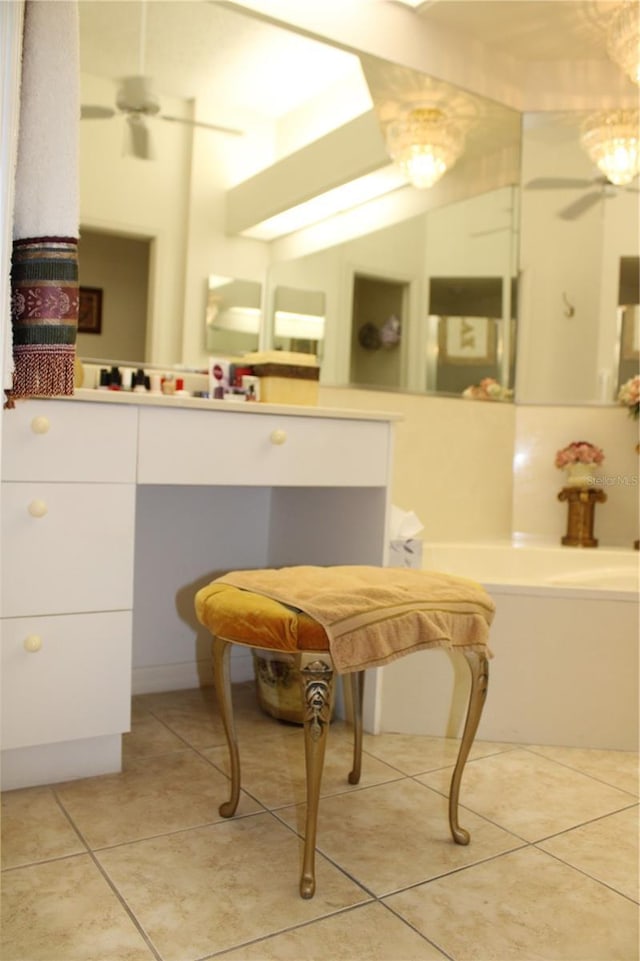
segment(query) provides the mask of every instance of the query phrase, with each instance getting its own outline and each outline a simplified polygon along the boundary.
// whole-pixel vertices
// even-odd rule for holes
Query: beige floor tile
[[[57,786],[56,792],[63,806],[91,848],[98,848],[219,821],[218,807],[229,795],[229,780],[205,759],[190,750],[160,757],[131,761],[122,773],[86,779]],[[237,814],[246,814],[260,810],[260,806],[242,793]]]
[[[202,687],[135,695],[132,700],[133,706],[140,709],[156,715],[166,710],[177,709],[188,711],[193,710],[197,711],[204,710],[213,715],[219,715],[219,711],[214,687],[211,685]],[[254,682],[245,682],[232,685],[232,699],[237,710],[243,714],[253,714],[266,717],[258,706]]]
[[[469,868],[457,874],[442,878],[390,897],[385,901],[448,955],[458,961],[587,961],[638,961],[638,907],[622,896],[537,850],[527,848]]]
[[[637,752],[612,751],[566,747],[544,746],[533,746],[529,749],[546,757],[566,765],[632,794],[636,797],[640,796],[640,760]]]
[[[352,733],[341,721],[334,722],[329,736],[317,841],[333,863],[318,855],[318,894],[307,902],[298,895],[301,842],[280,820],[303,832],[304,769],[303,735],[299,726],[283,724],[262,713],[251,682],[233,687],[244,785],[258,800],[242,794],[238,818],[226,822],[218,816],[218,805],[228,797],[226,741],[212,688],[135,696],[132,707],[133,729],[125,739],[123,773],[3,794],[4,927],[2,961],[142,961],[153,956],[131,919],[87,855],[65,812],[104,863],[135,914],[157,938],[164,961],[197,961],[214,953],[234,961],[441,961],[437,947],[455,961],[629,961],[637,958],[637,847],[637,759],[632,753],[476,742],[462,783],[460,822],[472,832],[469,847],[454,845],[449,833],[445,796],[458,745],[455,740],[401,735],[365,736],[362,784],[354,789],[345,781],[351,765]],[[390,909],[374,903],[357,882],[388,899]],[[258,804],[289,805],[269,815]],[[521,838],[538,841],[537,848],[524,850]],[[399,904],[407,921],[393,916]]]
[[[539,847],[638,902],[640,898],[639,885],[639,847],[638,843],[639,813],[638,806],[628,810],[613,814],[540,843]]]
[[[1,952],[2,961],[114,961],[149,961],[155,957],[122,905],[88,855],[81,855],[4,872],[3,876]]]
[[[460,744],[459,739],[389,733],[377,735],[364,734],[364,748],[365,752],[396,768],[404,774],[415,775],[455,764]],[[477,741],[472,747],[469,757],[474,758],[514,749],[514,745],[495,742]]]
[[[84,852],[86,848],[62,811],[51,788],[46,787],[11,791],[2,795],[1,843],[2,865],[3,869]]]
[[[463,804],[509,831],[529,841],[535,841],[571,828],[588,821],[627,807],[633,800],[632,796],[541,756],[524,750],[516,750],[472,761],[467,764],[463,777],[460,796]],[[440,771],[417,778],[422,782],[445,794],[451,771]]]
[[[356,880],[378,896],[411,885],[520,846],[520,840],[465,810],[460,812],[460,823],[471,832],[471,843],[467,846],[458,845],[452,840],[449,830],[446,800],[412,780],[407,779],[324,799],[320,805],[317,842],[318,848],[339,864]],[[279,816],[303,832],[304,805],[279,811]]]
[[[134,710],[138,709],[147,711],[151,713],[155,713],[166,708],[174,707],[193,708],[204,707],[216,712],[216,700],[213,686],[201,687],[134,695],[132,699],[132,706]]]
[[[145,711],[132,712],[131,731],[123,735],[122,742],[122,754],[124,763],[133,758],[154,756],[188,749],[188,745],[174,733],[162,722]]]
[[[136,705],[146,710],[169,728],[172,732],[189,745],[199,750],[226,744],[225,733],[213,689],[209,687],[190,690],[136,696]],[[261,711],[258,705],[253,684],[240,684],[233,687],[232,695],[238,739],[247,739],[295,730],[291,725],[284,725]]]
[[[185,691],[162,695],[146,695],[138,697],[138,704],[146,708],[150,716],[160,722],[174,735],[187,745],[199,749],[225,743],[224,728],[214,700],[211,696],[202,695],[198,692]]]
[[[301,851],[299,839],[271,815],[266,813],[102,851],[97,856],[165,961],[190,961],[300,924],[367,900],[367,894],[321,857],[317,858],[317,889],[314,899],[304,901],[298,894]]]
[[[217,956],[216,961],[323,961],[414,961],[445,961],[445,956],[420,935],[378,903],[361,906],[332,917],[319,920],[304,926]]]
[[[291,732],[289,736],[280,735],[267,738],[245,739],[240,744],[240,755],[243,787],[266,807],[273,808],[289,804],[304,803],[306,796],[306,776],[303,731],[299,729]],[[353,734],[346,725],[334,722],[328,735],[321,789],[322,796],[356,790],[361,787],[401,778],[402,774],[375,758],[366,755],[363,759],[360,785],[353,786],[348,783],[348,776],[353,764]],[[229,771],[227,747],[209,749],[203,753],[225,772]]]

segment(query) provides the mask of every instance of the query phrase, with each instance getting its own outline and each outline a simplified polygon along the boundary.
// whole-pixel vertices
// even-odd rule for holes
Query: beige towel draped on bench
[[[492,657],[488,647],[489,628],[495,612],[493,601],[480,585],[471,580],[439,572],[417,571],[409,569],[349,565],[325,567],[309,566],[231,572],[217,579],[217,583],[223,583],[268,597],[305,612],[319,622],[328,634],[331,657],[338,672],[345,673],[385,664],[412,651],[436,647],[478,651]]]

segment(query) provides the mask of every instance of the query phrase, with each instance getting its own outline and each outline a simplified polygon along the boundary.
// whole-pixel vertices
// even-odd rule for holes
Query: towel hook
[[[562,297],[565,305],[564,316],[571,319],[575,314],[575,308],[569,301],[565,292],[563,292]]]

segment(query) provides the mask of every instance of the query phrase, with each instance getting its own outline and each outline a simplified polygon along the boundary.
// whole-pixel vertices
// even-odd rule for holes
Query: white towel
[[[79,24],[77,0],[27,0],[25,8],[20,118],[18,140],[12,258],[12,329],[14,368],[12,388],[7,393],[9,407],[16,397],[73,394],[78,304],[77,246],[79,230],[79,194],[78,171],[79,133]]]
[[[77,2],[73,0],[27,0],[25,11],[20,127],[19,131],[14,224],[14,239],[49,236],[79,237],[79,186],[78,181],[79,151],[79,27]]]

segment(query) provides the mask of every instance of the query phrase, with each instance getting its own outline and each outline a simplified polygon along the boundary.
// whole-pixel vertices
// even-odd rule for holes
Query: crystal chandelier
[[[630,183],[640,173],[639,110],[628,109],[596,114],[590,117],[583,126],[582,135],[582,144],[590,158],[613,185],[622,186]]]
[[[463,132],[440,109],[432,107],[418,107],[410,110],[406,116],[391,123],[386,132],[387,146],[392,159],[398,164],[409,181],[415,186],[421,188],[428,188],[434,185],[457,160],[462,152],[464,141]]]
[[[640,8],[637,0],[626,0],[612,14],[607,33],[607,50],[611,59],[618,64],[635,83],[640,84]]]

